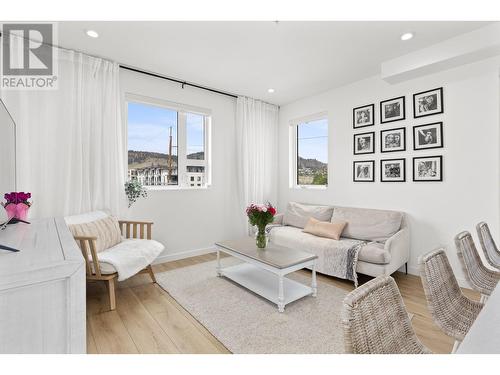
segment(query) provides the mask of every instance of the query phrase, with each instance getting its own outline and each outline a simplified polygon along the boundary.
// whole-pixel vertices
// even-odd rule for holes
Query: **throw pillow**
[[[312,234],[320,237],[331,238],[329,239],[339,240],[344,229],[347,224],[347,221],[337,220],[334,222],[323,222],[311,217],[308,221],[303,231],[303,232]]]
[[[104,218],[86,223],[68,225],[69,228],[74,237],[81,236],[92,236],[97,237],[96,246],[97,252],[103,251],[120,243],[122,239],[118,221],[114,216],[108,216]],[[81,244],[77,242],[79,246]]]

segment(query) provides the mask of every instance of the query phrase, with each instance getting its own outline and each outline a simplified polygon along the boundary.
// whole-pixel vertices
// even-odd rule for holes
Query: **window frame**
[[[143,186],[148,190],[197,190],[210,188],[212,184],[211,149],[211,127],[212,111],[209,109],[173,102],[167,100],[130,93],[125,93],[124,100],[125,145],[126,163],[126,176],[128,176],[128,103],[136,103],[158,107],[177,112],[177,166],[178,178],[177,185],[151,186]],[[187,113],[202,115],[204,120],[204,160],[187,159],[187,128],[186,124]],[[187,175],[187,165],[204,167],[205,175],[205,182],[202,181],[202,186],[190,186]]]
[[[329,148],[330,128],[329,123],[328,114],[326,111],[294,119],[289,122],[289,150],[290,148],[289,163],[290,167],[289,185],[290,189],[301,189],[324,190],[328,188],[328,182],[324,185],[309,185],[299,184],[298,179],[299,179],[298,172],[299,153],[298,130],[299,125],[309,122],[321,120],[326,120],[328,125],[327,145],[328,158],[327,163],[328,167],[328,181],[330,177],[329,165]]]

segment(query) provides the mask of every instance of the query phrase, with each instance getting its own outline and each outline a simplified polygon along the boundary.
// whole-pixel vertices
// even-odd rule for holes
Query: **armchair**
[[[109,216],[100,212],[90,214],[68,217],[66,221],[72,232],[75,240],[79,246],[85,261],[87,281],[97,282],[104,282],[108,290],[110,310],[114,310],[116,306],[115,285],[117,281],[121,281],[138,273],[148,273],[154,284],[156,280],[151,264],[154,260],[164,249],[163,245],[151,239],[153,222],[145,221],[134,221],[122,220],[115,222],[117,227],[113,226],[98,224],[102,220],[106,220]],[[102,249],[103,244],[98,244],[99,232],[102,237],[110,237],[113,233],[102,233],[107,230],[111,231],[120,230],[122,240],[108,248]],[[97,235],[89,235],[85,233],[92,233]],[[95,229],[93,225],[99,226]],[[87,221],[90,215],[91,220]]]

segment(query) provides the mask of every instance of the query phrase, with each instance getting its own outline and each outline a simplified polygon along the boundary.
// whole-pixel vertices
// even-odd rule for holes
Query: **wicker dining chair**
[[[469,330],[483,306],[481,302],[474,301],[466,297],[462,292],[455,277],[444,249],[439,249],[422,256],[419,262],[420,268],[420,274],[429,310],[435,323],[439,326],[444,333],[455,339],[453,350],[454,353]]]
[[[345,353],[364,354],[428,354],[433,353],[420,342],[415,333],[398,288],[393,278],[389,276],[380,276],[359,287],[347,295],[343,302],[342,317],[342,324],[344,333]]]
[[[488,263],[493,267],[500,270],[500,252],[498,249],[489,229],[488,224],[484,222],[480,222],[476,227],[477,232],[483,252]]]
[[[500,272],[496,272],[488,269],[483,264],[473,240],[472,236],[469,232],[465,231],[458,234],[455,238],[455,243],[459,257],[461,258],[470,282],[475,290],[479,291],[482,295],[480,301],[484,302],[494,289],[500,279]]]

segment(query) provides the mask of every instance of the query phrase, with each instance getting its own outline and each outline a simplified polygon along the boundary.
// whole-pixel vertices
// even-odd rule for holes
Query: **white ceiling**
[[[125,64],[183,80],[234,93],[261,99],[276,104],[283,104],[361,79],[378,74],[382,62],[486,25],[488,22],[335,22],[174,22],[170,21],[158,22],[135,21],[125,22],[59,22],[59,45],[110,59]],[[404,42],[400,40],[400,35],[408,31],[414,32],[416,36],[412,40]],[[101,36],[96,39],[89,38],[83,31],[88,29],[96,30]],[[267,94],[267,88],[275,88],[275,94]]]

